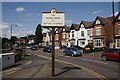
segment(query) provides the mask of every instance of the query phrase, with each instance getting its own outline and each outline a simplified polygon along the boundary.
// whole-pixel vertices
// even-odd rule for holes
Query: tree
[[[16,36],[12,36],[10,40],[11,44],[15,44],[15,42],[17,39],[17,37]]]
[[[8,48],[8,43],[9,39],[4,37],[2,39],[2,49],[4,49]]]
[[[35,32],[35,36],[34,40],[35,44],[43,43],[42,42],[43,38],[42,29],[40,24],[38,24]]]

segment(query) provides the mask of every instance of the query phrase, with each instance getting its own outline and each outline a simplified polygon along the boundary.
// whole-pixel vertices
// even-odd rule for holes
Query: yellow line
[[[107,78],[98,73],[94,71],[89,69],[82,66],[78,65],[68,62],[56,59],[55,58],[56,61],[64,63],[73,65],[74,66],[79,67],[88,72],[94,75],[102,80],[109,80]],[[34,54],[40,57],[46,58],[51,60],[51,58],[45,56]]]

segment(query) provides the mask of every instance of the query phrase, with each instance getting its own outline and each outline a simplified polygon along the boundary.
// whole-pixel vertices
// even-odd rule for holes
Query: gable
[[[81,28],[84,28],[85,27],[84,24],[81,24]]]
[[[120,14],[118,17],[118,20],[120,20]]]
[[[101,24],[100,20],[97,19],[95,23],[97,26],[97,24]]]

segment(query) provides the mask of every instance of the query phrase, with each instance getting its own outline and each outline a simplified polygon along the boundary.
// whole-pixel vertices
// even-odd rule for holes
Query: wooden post
[[[55,42],[54,38],[55,34],[54,35],[55,31],[55,28],[52,28],[52,77],[56,76],[55,75],[55,49],[54,46],[55,48],[54,40]]]

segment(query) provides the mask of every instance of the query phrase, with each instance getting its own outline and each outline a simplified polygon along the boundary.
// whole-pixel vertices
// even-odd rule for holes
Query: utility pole
[[[113,27],[113,48],[115,48],[115,37],[114,24],[115,24],[114,19],[114,0],[112,0],[112,7],[113,19],[112,23]]]

